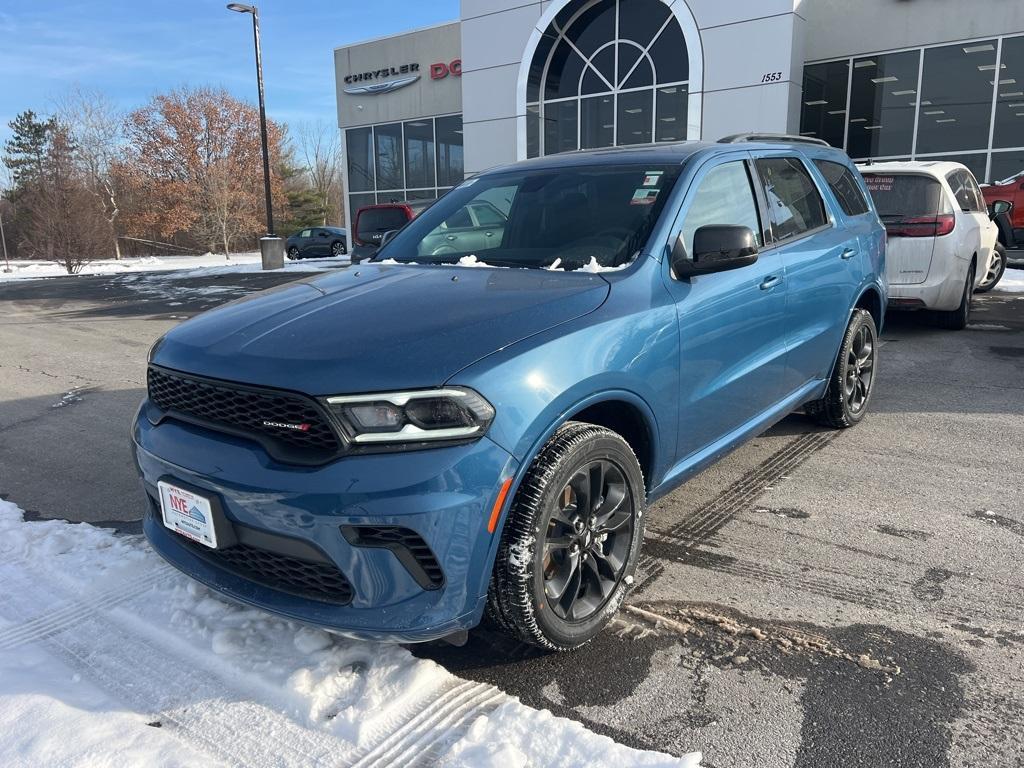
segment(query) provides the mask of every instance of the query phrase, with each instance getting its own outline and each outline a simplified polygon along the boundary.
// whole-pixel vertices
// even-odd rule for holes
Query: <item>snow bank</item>
[[[402,647],[349,641],[228,601],[166,566],[139,537],[120,537],[85,524],[24,522],[17,506],[0,500],[0,765],[102,765],[199,766],[224,764],[293,766],[418,764],[483,768],[490,766],[698,766],[699,754],[681,758],[634,750],[588,731],[578,723],[529,708],[490,685],[461,680],[431,661],[418,660]]]
[[[1001,292],[1024,293],[1024,269],[1008,268],[1000,281],[993,290],[993,292]]]
[[[179,270],[201,270],[207,275],[262,271],[260,252],[232,254],[229,261],[222,255],[209,253],[199,256],[152,256],[87,262],[77,275],[108,275]],[[62,264],[51,261],[11,261],[11,273],[4,273],[4,263],[0,261],[0,281],[22,279],[36,279],[50,277],[69,277]],[[326,258],[285,261],[284,271],[311,272],[335,268],[349,264],[347,259]]]

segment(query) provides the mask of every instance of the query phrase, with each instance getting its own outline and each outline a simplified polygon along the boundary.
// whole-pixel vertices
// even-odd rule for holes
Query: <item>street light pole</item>
[[[13,271],[10,267],[9,260],[3,226],[2,213],[0,213],[0,242],[2,242],[4,257],[6,265],[4,271],[6,273],[10,273]]]
[[[270,164],[265,106],[258,10],[258,7],[237,3],[229,3],[226,8],[233,11],[252,14],[257,80],[262,150],[267,232],[260,242],[264,269],[274,269],[283,267],[284,243],[275,235],[272,207]]]

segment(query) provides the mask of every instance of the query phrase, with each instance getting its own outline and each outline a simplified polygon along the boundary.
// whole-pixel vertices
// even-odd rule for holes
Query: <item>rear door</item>
[[[690,456],[763,415],[784,396],[783,372],[785,364],[784,319],[786,280],[778,253],[770,250],[760,254],[756,263],[742,268],[680,280],[670,277],[667,284],[676,306],[680,337],[680,421],[678,453],[680,459]],[[698,227],[716,224],[743,225],[754,230],[759,246],[765,242],[760,211],[754,191],[750,155],[745,152],[716,157],[703,165],[692,183],[672,231],[682,234],[688,253],[692,254],[693,237]]]
[[[933,257],[936,233],[951,229],[953,212],[939,180],[925,173],[893,172],[863,170],[862,174],[888,235],[886,254],[886,277],[891,285],[921,284],[927,280]]]
[[[311,255],[317,257],[329,256],[330,250],[331,235],[326,229],[318,228],[313,231],[313,236],[309,250]]]
[[[812,381],[824,379],[830,371],[848,321],[848,310],[854,302],[854,294],[864,277],[863,259],[858,258],[861,245],[856,230],[846,226],[842,216],[835,213],[826,201],[833,198],[820,188],[805,159],[797,153],[759,152],[755,165],[771,215],[771,244],[780,256],[786,272],[787,287],[786,308],[786,343],[788,349],[785,382],[787,392],[793,392]]]
[[[947,180],[953,193],[954,198],[961,209],[963,219],[970,229],[968,248],[963,255],[968,258],[974,253],[978,254],[976,281],[979,282],[985,277],[998,235],[997,225],[989,218],[983,195],[973,175],[966,168],[947,174]]]

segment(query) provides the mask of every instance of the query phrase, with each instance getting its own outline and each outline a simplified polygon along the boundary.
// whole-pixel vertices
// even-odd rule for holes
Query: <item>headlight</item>
[[[442,389],[328,397],[326,401],[334,414],[342,423],[354,444],[407,443],[462,440],[475,438],[484,434],[494,417],[494,408],[478,394],[468,389],[452,387]]]

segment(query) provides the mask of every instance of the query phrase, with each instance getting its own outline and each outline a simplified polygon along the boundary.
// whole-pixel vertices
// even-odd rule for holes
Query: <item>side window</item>
[[[851,170],[844,164],[838,162],[816,159],[815,164],[826,180],[844,213],[849,216],[856,216],[869,212],[869,206]]]
[[[966,175],[963,171],[953,171],[946,176],[947,180],[952,190],[954,198],[958,207],[964,211],[972,211],[976,209],[977,205],[973,191],[970,187],[968,179]]]
[[[302,230],[300,234],[301,239],[302,238],[308,238],[312,235],[312,230],[306,229],[308,230]]]
[[[796,157],[759,158],[755,163],[763,183],[772,220],[775,241],[781,241],[792,238],[826,224],[827,220],[823,200],[802,162]]]
[[[473,211],[480,226],[499,226],[505,224],[505,217],[495,208],[490,204],[486,202],[472,205]]]
[[[975,178],[971,172],[966,172],[966,180],[967,184],[970,189],[975,201],[973,209],[976,212],[987,213],[987,208],[982,191],[978,185]]]
[[[694,195],[683,222],[682,231],[687,252],[692,258],[694,233],[701,227],[707,225],[740,225],[749,227],[754,233],[759,246],[763,245],[760,221],[749,175],[744,161],[724,163],[710,170],[700,183]]]
[[[473,226],[467,207],[461,208],[445,221],[443,225],[446,229],[469,228]]]

